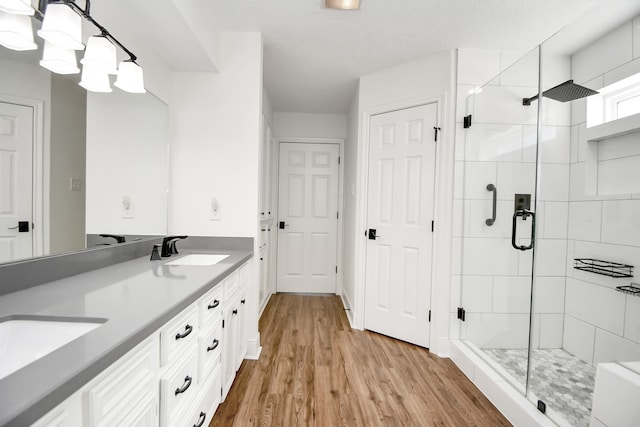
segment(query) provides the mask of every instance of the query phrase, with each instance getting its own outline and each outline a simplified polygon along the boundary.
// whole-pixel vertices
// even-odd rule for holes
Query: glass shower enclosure
[[[459,321],[459,338],[488,363],[535,406],[560,425],[589,425],[596,360],[585,357],[573,342],[577,324],[583,322],[574,315],[576,303],[568,300],[568,294],[581,292],[572,281],[576,254],[576,242],[570,239],[570,218],[581,215],[573,199],[575,176],[579,169],[577,142],[580,123],[572,127],[577,109],[586,106],[585,96],[592,93],[593,83],[584,86],[571,83],[571,56],[554,55],[543,45],[529,52],[484,85],[472,88],[467,97],[462,144],[457,146],[457,179],[459,183],[453,206],[459,220],[453,235],[459,244],[460,261],[453,279],[459,281],[460,299],[456,314]]]

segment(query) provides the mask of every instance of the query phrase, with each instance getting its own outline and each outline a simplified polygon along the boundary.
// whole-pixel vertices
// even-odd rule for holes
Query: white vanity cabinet
[[[217,407],[232,385],[237,370],[246,354],[247,346],[246,317],[249,264],[245,263],[215,287],[185,309],[91,381],[35,423],[35,427],[103,427],[121,425],[141,427],[208,426]]]

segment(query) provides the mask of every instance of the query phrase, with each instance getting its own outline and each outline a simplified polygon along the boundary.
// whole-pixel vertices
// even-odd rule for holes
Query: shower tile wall
[[[590,146],[586,139],[586,100],[572,102],[571,121],[571,163],[566,292],[563,347],[586,362],[594,365],[601,362],[640,360],[640,298],[619,293],[614,290],[615,286],[626,285],[631,281],[640,282],[640,222],[640,180],[624,176],[623,170],[640,171],[639,134],[613,139]],[[640,17],[625,24],[572,56],[572,72],[575,83],[592,85],[597,89],[634,74],[640,72]],[[636,276],[632,279],[614,279],[573,269],[573,259],[577,257],[591,257],[635,265]],[[598,189],[601,195],[586,194],[586,181],[594,177],[587,175],[587,162],[594,149],[598,155]]]
[[[459,67],[456,148],[456,190],[454,198],[454,270],[451,314],[453,325],[461,325],[460,338],[472,340],[480,348],[527,348],[528,338],[531,265],[531,252],[517,252],[510,246],[514,193],[534,193],[535,177],[535,156],[537,103],[529,107],[522,106],[522,99],[537,94],[537,54],[531,54],[510,67],[523,53],[470,50],[461,48],[458,59]],[[570,112],[569,105],[542,101],[542,141],[541,146],[542,176],[538,207],[538,226],[540,254],[538,288],[534,318],[534,347],[539,348],[558,348],[562,346],[567,242],[567,228],[571,154]],[[549,87],[569,79],[570,67],[569,58],[557,58],[546,62],[550,71],[545,77],[545,86]],[[474,99],[473,126],[463,130],[462,122],[467,110],[467,93],[502,72]],[[485,226],[485,219],[491,217],[491,193],[485,189],[490,182],[498,188],[497,221],[492,227]],[[466,312],[467,322],[460,323],[454,316],[460,301]],[[519,238],[529,238],[523,231]]]

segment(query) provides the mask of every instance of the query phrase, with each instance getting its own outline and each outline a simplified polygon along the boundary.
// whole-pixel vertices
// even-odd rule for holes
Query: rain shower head
[[[580,85],[574,83],[572,79],[543,92],[543,96],[561,102],[567,102],[593,95],[598,94],[598,92]],[[523,99],[523,105],[527,106],[531,104],[531,102],[537,99],[538,95]]]

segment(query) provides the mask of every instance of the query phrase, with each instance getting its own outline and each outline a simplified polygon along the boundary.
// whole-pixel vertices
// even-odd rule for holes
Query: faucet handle
[[[124,243],[126,242],[125,236],[121,235],[105,234],[100,234],[99,236],[103,238],[111,238],[115,239],[117,244]]]
[[[174,254],[178,254],[175,242],[178,240],[186,239],[189,236],[183,235],[179,236],[168,236],[163,238],[161,256],[164,257],[168,257]]]
[[[152,261],[157,260],[161,260],[161,255],[160,257],[159,249],[161,246],[161,244],[154,244],[153,246],[151,255],[150,260]]]

